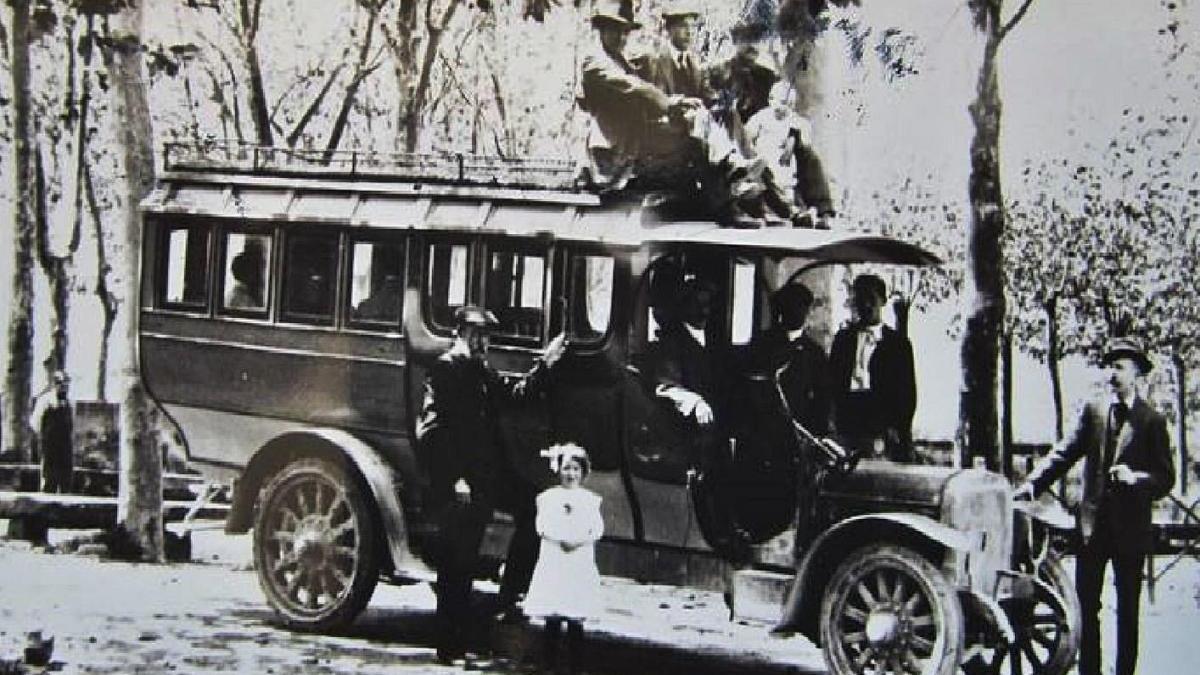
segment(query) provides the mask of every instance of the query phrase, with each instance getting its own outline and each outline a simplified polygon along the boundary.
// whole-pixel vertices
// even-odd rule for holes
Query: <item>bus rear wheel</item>
[[[270,604],[288,628],[312,632],[331,632],[348,625],[366,606],[378,581],[379,570],[378,547],[371,508],[358,482],[342,467],[327,459],[307,458],[288,464],[269,481],[261,492],[254,528],[254,555],[258,579]]]

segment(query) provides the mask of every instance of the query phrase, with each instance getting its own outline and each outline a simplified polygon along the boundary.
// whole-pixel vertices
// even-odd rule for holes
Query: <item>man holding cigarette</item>
[[[1100,675],[1101,664],[1099,613],[1106,565],[1112,561],[1117,595],[1117,675],[1134,675],[1136,668],[1140,593],[1144,558],[1152,547],[1151,504],[1168,493],[1175,482],[1166,419],[1138,394],[1140,384],[1153,365],[1136,341],[1121,337],[1108,343],[1103,359],[1113,397],[1085,405],[1073,432],[1044,459],[1017,492],[1016,499],[1033,498],[1066,473],[1077,460],[1084,457],[1083,494],[1076,516],[1079,544],[1076,568],[1076,590],[1083,610],[1079,666],[1079,675]]]

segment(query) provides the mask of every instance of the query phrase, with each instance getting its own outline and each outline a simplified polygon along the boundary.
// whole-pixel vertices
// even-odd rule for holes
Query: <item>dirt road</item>
[[[21,542],[0,540],[0,662],[20,658],[28,631],[39,630],[55,638],[51,672],[76,673],[420,673],[457,673],[465,668],[441,666],[435,661],[431,631],[434,602],[429,586],[379,587],[367,611],[344,636],[302,635],[275,627],[249,565],[249,538],[199,531],[194,540],[194,563],[147,565],[103,561],[92,555],[43,552]],[[589,625],[589,672],[594,675],[784,673],[824,673],[820,651],[801,637],[784,640],[769,637],[765,626],[730,623],[720,596],[605,579],[606,614]],[[1155,602],[1144,601],[1140,672],[1155,675],[1189,675],[1195,671],[1197,630],[1200,626],[1200,563],[1191,559],[1173,569],[1158,585]],[[503,627],[478,639],[480,652],[491,646],[519,660],[536,661],[537,631],[528,627]],[[1112,644],[1112,613],[1106,610],[1106,644]]]

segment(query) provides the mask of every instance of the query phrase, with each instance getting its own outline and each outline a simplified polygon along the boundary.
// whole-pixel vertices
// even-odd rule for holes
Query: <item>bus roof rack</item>
[[[171,171],[205,171],[318,177],[327,175],[368,178],[374,180],[420,181],[451,184],[571,190],[579,190],[579,167],[574,161],[548,158],[522,158],[516,159],[455,153],[397,153],[366,150],[322,150],[264,146],[234,142],[213,141],[200,143],[169,142],[164,145],[164,169]]]

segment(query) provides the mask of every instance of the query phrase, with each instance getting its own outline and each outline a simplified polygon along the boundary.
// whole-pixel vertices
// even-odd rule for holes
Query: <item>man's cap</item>
[[[773,293],[771,297],[771,305],[773,312],[777,319],[784,328],[789,330],[802,327],[805,323],[814,300],[813,294],[803,283],[793,282],[784,285]]]
[[[1147,374],[1152,370],[1153,364],[1146,354],[1139,341],[1130,337],[1118,337],[1109,340],[1105,347],[1102,363],[1108,365],[1117,360],[1124,358],[1132,359],[1138,366],[1142,374]]]
[[[661,11],[661,15],[668,23],[673,20],[689,17],[701,17],[701,12],[699,8],[693,0],[676,0],[670,3]]]
[[[887,299],[887,292],[886,283],[879,276],[872,274],[860,274],[854,280],[852,284],[852,289],[855,295],[865,292],[873,293],[876,297]]]
[[[633,0],[596,0],[591,18],[592,26],[598,28],[603,25],[617,26],[630,30],[640,28],[641,24],[635,20],[634,13]]]
[[[456,310],[455,315],[455,319],[456,327],[461,328],[467,326],[477,326],[490,328],[499,324],[498,320],[492,312],[476,306],[463,306]]]

